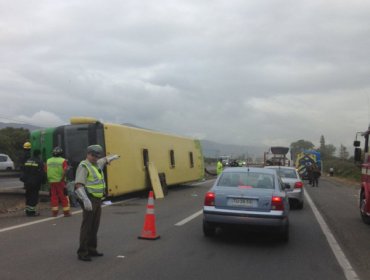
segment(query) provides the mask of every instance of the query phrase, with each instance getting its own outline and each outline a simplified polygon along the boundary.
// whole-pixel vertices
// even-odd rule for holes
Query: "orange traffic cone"
[[[148,201],[146,214],[143,228],[141,236],[137,238],[142,239],[155,240],[160,238],[160,236],[156,234],[155,222],[154,207],[154,198],[153,191],[150,191]]]

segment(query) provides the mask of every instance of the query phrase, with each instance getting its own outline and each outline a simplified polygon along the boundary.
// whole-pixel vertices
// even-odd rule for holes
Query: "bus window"
[[[148,167],[149,158],[148,149],[143,149],[143,161],[144,167]]]
[[[175,161],[174,150],[170,150],[170,167],[173,168],[175,167]]]
[[[193,153],[191,152],[189,152],[190,167],[191,168],[195,167],[194,166]]]
[[[70,126],[65,126],[65,155],[73,166],[77,166],[81,160],[83,160],[86,156],[86,148],[90,145],[89,140],[88,129],[87,125],[72,125]]]

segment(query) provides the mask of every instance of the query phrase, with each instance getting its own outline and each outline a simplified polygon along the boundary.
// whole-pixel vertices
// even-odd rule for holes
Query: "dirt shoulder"
[[[7,216],[20,215],[24,215],[25,201],[25,196],[24,191],[22,188],[21,190],[3,191],[0,194],[0,217]],[[50,202],[48,193],[44,192],[40,192],[40,201],[38,205],[39,210],[50,209]]]
[[[351,179],[344,178],[333,176],[334,177],[326,176],[322,179],[329,180],[344,184],[345,185],[350,187],[359,188],[360,186],[360,181]]]

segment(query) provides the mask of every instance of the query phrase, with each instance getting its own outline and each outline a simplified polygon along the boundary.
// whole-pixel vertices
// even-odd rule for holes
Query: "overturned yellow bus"
[[[102,123],[92,118],[79,117],[71,119],[71,124],[62,126],[34,131],[31,134],[32,149],[40,149],[44,161],[51,157],[52,149],[58,145],[64,150],[64,156],[75,171],[80,161],[86,158],[86,147],[93,144],[98,144],[102,146],[106,155],[117,154],[122,157],[105,168],[108,196],[112,197],[146,189],[149,185],[149,180],[147,174],[147,167],[149,162],[153,163],[158,171],[160,177],[164,184],[169,186],[204,179],[204,162],[199,140],[138,128],[118,124]]]

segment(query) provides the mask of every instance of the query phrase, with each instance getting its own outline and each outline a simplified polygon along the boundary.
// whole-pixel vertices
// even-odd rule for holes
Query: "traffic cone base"
[[[159,235],[155,236],[154,237],[152,236],[144,237],[146,236],[138,236],[138,239],[152,240],[156,240],[161,238],[160,237]]]
[[[139,239],[154,240],[158,239],[161,237],[160,236],[156,234],[155,222],[154,207],[154,198],[153,191],[150,191],[148,201],[144,224],[142,232],[140,236],[138,236]]]

